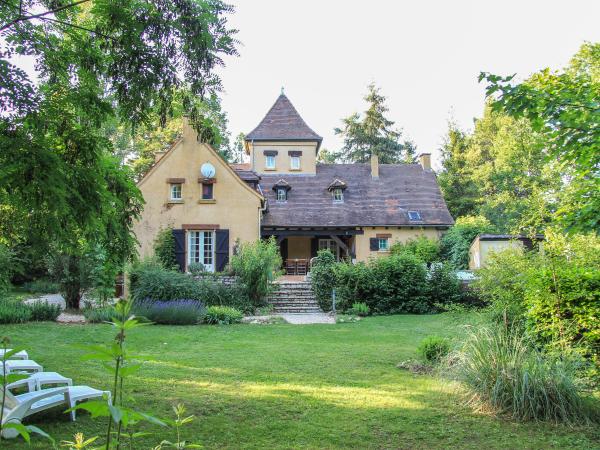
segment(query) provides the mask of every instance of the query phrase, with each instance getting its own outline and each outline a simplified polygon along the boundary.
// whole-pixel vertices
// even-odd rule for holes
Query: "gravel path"
[[[288,323],[293,324],[336,324],[335,317],[334,317],[324,313],[307,313],[305,314],[299,313],[295,314],[279,314],[280,317],[284,318]]]

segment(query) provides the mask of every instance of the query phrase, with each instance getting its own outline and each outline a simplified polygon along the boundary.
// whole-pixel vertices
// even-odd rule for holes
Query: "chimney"
[[[156,163],[163,157],[163,155],[167,152],[163,151],[159,151],[154,154],[155,161],[153,162]]]
[[[431,171],[431,154],[429,153],[421,153],[418,157],[420,163],[424,171]]]
[[[186,140],[192,140],[192,141],[197,139],[197,134],[194,128],[191,126],[190,121],[188,116],[183,116],[183,139]]]
[[[371,174],[373,179],[378,179],[379,177],[379,166],[378,155],[372,153],[370,158],[371,164]]]

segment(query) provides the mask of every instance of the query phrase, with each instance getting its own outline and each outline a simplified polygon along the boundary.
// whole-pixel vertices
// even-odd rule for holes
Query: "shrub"
[[[508,415],[518,420],[546,420],[556,422],[576,423],[587,422],[598,417],[580,394],[575,374],[575,366],[564,358],[552,358],[534,349],[518,328],[507,328],[502,325],[497,325],[490,328],[482,328],[470,335],[458,356],[453,370],[473,395],[473,400],[478,406]]]
[[[150,300],[167,301],[182,299],[190,299],[200,301],[206,306],[214,305],[233,306],[245,312],[251,311],[253,307],[248,298],[244,287],[239,285],[225,285],[211,278],[196,280],[192,276],[177,271],[165,269],[151,261],[145,261],[132,266],[129,273],[131,295],[134,301]]]
[[[594,364],[588,375],[600,380],[600,277],[600,237],[593,235],[567,235],[547,227],[543,251],[522,252],[509,250],[493,255],[487,267],[479,271],[480,279],[476,286],[481,295],[490,302],[493,316],[509,323],[520,322],[536,341],[547,349],[561,353],[576,352]]]
[[[178,269],[179,265],[177,261],[175,250],[175,240],[173,234],[173,230],[170,228],[163,228],[165,229],[160,229],[155,238],[153,248],[155,257],[165,269]]]
[[[204,320],[207,324],[232,324],[241,322],[243,315],[240,311],[234,308],[225,306],[209,306],[206,310]]]
[[[279,272],[282,262],[278,246],[274,238],[266,240],[261,240],[251,243],[243,243],[239,245],[237,254],[232,257],[231,263],[231,267],[235,275],[239,277],[246,290],[246,294],[250,299],[253,306],[256,307],[263,305],[270,290],[270,282],[275,279]]]
[[[399,242],[394,243],[390,248],[391,254],[396,254],[409,253],[416,257],[422,262],[429,265],[440,260],[440,243],[436,240],[430,239],[424,236],[420,236],[416,238],[409,240],[405,243]]]
[[[82,311],[87,322],[93,323],[97,323],[112,322],[114,318],[115,311],[114,307],[106,306],[105,307],[95,308],[87,308]]]
[[[417,349],[417,352],[424,361],[431,364],[435,364],[439,363],[441,359],[448,355],[450,349],[450,345],[447,339],[442,338],[438,336],[428,336],[421,341]]]
[[[524,300],[527,281],[527,274],[530,264],[536,264],[535,256],[525,254],[521,248],[510,248],[503,251],[490,253],[488,264],[477,272],[477,278],[472,287],[488,305],[488,310],[493,322],[503,322],[507,325],[515,325],[523,322],[525,311],[525,304]]]
[[[53,304],[43,301],[36,301],[27,305],[31,311],[31,321],[55,321],[57,317],[61,314],[61,308],[59,305]]]
[[[60,291],[60,287],[58,283],[52,281],[47,279],[41,278],[33,281],[25,282],[22,287],[26,291],[30,293],[37,294],[55,294]]]
[[[335,269],[336,262],[335,257],[331,251],[327,250],[320,250],[313,262],[310,277],[313,291],[315,295],[316,299],[320,306],[325,311],[330,311],[332,308],[332,290],[336,285]]]
[[[405,254],[395,255],[374,259],[366,263],[353,264],[344,262],[336,265],[335,270],[339,309],[346,310],[355,302],[362,302],[367,304],[372,312],[379,313],[426,313],[435,310],[433,303],[427,299],[427,272],[423,264],[414,255]]]
[[[0,294],[8,291],[11,285],[11,279],[14,272],[14,255],[12,251],[4,244],[0,244]]]
[[[206,309],[202,303],[196,300],[186,299],[180,300],[162,301],[148,300],[138,301],[133,304],[132,311],[135,315],[143,317],[150,321],[158,324],[181,325],[192,325],[200,323],[204,316]]]
[[[93,286],[93,273],[96,266],[96,262],[93,254],[82,251],[80,254],[55,253],[49,259],[49,271],[53,280],[59,284],[61,293],[65,299],[68,308],[79,309],[81,298],[83,291]]]
[[[495,231],[494,227],[485,217],[479,216],[465,216],[457,219],[455,224],[442,238],[440,243],[441,247],[441,255],[444,260],[448,261],[453,268],[457,270],[468,268],[469,250],[471,243],[476,236],[481,233],[490,233]]]
[[[203,264],[198,262],[194,262],[190,264],[189,263],[187,269],[189,273],[193,276],[197,276],[200,275],[205,272],[205,268]]]
[[[30,320],[32,313],[29,307],[20,301],[4,299],[0,301],[0,324],[24,323]]]
[[[455,271],[446,263],[433,263],[428,273],[427,291],[428,301],[437,304],[447,304],[460,303],[462,299],[462,290],[460,281],[456,276]]]
[[[370,310],[369,306],[365,303],[359,302],[355,302],[357,303],[353,303],[352,307],[348,312],[351,314],[357,315],[363,317],[367,316],[370,314]]]

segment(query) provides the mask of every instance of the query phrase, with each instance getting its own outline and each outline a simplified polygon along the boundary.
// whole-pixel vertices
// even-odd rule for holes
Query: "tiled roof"
[[[318,164],[316,175],[262,174],[260,183],[263,192],[268,201],[268,212],[263,216],[262,226],[283,226],[287,227],[310,226],[326,227],[331,226],[448,226],[454,223],[442,196],[434,172],[424,171],[419,164],[380,164],[379,179],[372,179],[370,164]],[[341,179],[347,184],[343,203],[334,203],[328,188],[335,179]],[[275,193],[271,189],[283,177],[292,188],[285,203],[276,201]],[[408,211],[419,211],[422,220],[418,221],[409,220]]]
[[[256,128],[246,135],[246,140],[272,140],[276,141],[289,140],[318,141],[319,145],[323,139],[308,126],[285,95],[281,94],[262,120]]]
[[[241,164],[230,164],[230,166],[243,181],[248,182],[257,182],[261,179],[255,172],[251,170],[251,165],[247,163]]]

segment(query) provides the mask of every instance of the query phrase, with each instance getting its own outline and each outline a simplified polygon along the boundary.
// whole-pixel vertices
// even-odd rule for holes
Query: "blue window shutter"
[[[185,247],[186,249],[185,242],[185,230],[181,229],[173,229],[172,231],[175,243],[175,256],[181,272],[185,271],[185,260],[186,254]]]
[[[370,238],[369,243],[370,241],[370,250],[373,251],[378,251],[379,249],[379,242],[378,238]]]
[[[216,262],[215,271],[220,272],[224,271],[229,261],[229,229],[217,229],[215,233],[216,242],[215,251]]]

